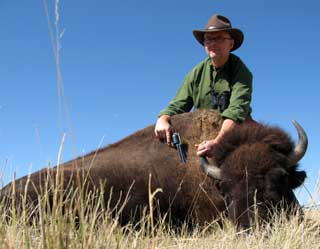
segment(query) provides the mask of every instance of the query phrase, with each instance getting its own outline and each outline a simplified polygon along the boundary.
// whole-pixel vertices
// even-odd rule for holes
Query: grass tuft
[[[271,224],[266,224],[262,227],[255,226],[249,233],[239,233],[229,221],[224,219],[221,227],[215,221],[202,228],[195,225],[192,229],[185,224],[178,230],[170,225],[169,215],[155,220],[154,215],[157,211],[157,203],[156,194],[160,189],[153,192],[149,189],[149,205],[143,209],[143,215],[138,224],[131,222],[125,226],[119,226],[121,214],[130,196],[122,197],[127,201],[120,202],[118,207],[111,209],[106,203],[103,185],[95,191],[88,192],[83,188],[76,189],[68,188],[68,192],[61,195],[61,184],[53,184],[53,180],[48,178],[46,186],[38,196],[38,204],[32,206],[27,203],[26,189],[21,196],[17,196],[14,181],[11,196],[11,207],[3,200],[0,205],[0,248],[127,248],[242,248],[319,248],[320,240],[320,212],[316,210],[306,211],[304,220],[300,222],[298,214],[288,220],[283,212],[276,216]],[[53,204],[49,200],[53,187],[55,187],[53,194]],[[31,182],[27,185],[31,186]]]

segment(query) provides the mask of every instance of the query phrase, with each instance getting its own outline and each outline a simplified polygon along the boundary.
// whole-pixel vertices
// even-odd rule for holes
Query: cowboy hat
[[[204,34],[209,32],[213,32],[224,31],[229,33],[230,35],[234,40],[234,45],[231,51],[233,51],[240,47],[243,41],[244,37],[243,33],[240,29],[234,28],[232,28],[232,25],[229,19],[221,15],[217,14],[214,14],[209,20],[204,30],[193,30],[193,34],[197,41],[203,45],[204,45]]]

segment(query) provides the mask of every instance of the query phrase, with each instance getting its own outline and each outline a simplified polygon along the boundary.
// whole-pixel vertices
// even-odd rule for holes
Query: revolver
[[[186,159],[184,150],[183,150],[180,137],[179,133],[176,132],[172,134],[172,143],[176,148],[177,149],[180,161],[180,162],[185,163],[186,163]]]

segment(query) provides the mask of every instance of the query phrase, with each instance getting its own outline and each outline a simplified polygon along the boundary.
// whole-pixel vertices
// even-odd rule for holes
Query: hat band
[[[231,29],[233,28],[229,26],[227,27],[222,27],[210,26],[205,29],[206,31],[217,30],[226,30]]]

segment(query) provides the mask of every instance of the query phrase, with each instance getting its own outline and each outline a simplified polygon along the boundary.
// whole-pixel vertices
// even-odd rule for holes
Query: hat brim
[[[196,39],[200,44],[204,46],[204,34],[206,33],[210,33],[224,31],[229,33],[230,35],[234,40],[234,45],[232,49],[229,51],[233,51],[237,49],[242,45],[244,38],[243,32],[241,30],[234,28],[225,28],[227,29],[223,29],[205,30],[193,30],[193,34]]]

